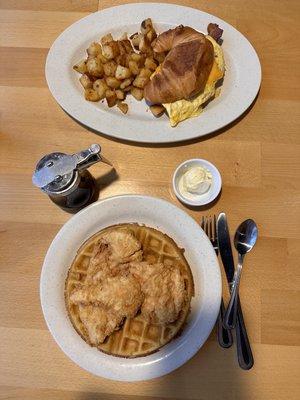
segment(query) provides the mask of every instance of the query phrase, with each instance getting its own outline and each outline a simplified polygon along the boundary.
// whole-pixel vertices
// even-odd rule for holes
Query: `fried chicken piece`
[[[187,293],[182,275],[178,266],[167,266],[161,263],[153,264],[149,264],[145,261],[140,263],[132,263],[130,267],[130,271],[139,281],[145,298],[141,308],[142,315],[148,319],[151,323],[167,324],[176,320],[180,312],[187,297]]]
[[[85,327],[89,337],[91,344],[96,345],[102,344],[106,337],[110,335],[113,331],[118,329],[122,322],[124,317],[121,315],[116,315],[113,313],[103,309],[102,307],[91,305],[79,305],[79,315],[81,320]]]
[[[119,275],[114,277],[108,277],[103,281],[96,284],[87,285],[81,288],[73,290],[70,296],[70,302],[74,304],[88,305],[90,304],[103,307],[103,309],[111,311],[117,315],[121,315],[124,317],[132,317],[135,315],[143,301],[143,297],[139,283],[132,275],[125,276]]]
[[[87,275],[84,283],[88,284],[95,283],[105,277],[111,273],[111,270],[109,264],[109,258],[111,255],[111,251],[109,247],[108,243],[107,243],[100,239],[94,246],[93,253],[87,271]],[[93,279],[96,275],[98,279]]]
[[[120,230],[116,230],[103,235],[94,246],[93,253],[88,266],[87,273],[83,286],[77,287],[71,294],[69,299],[71,303],[79,305],[79,310],[81,319],[89,335],[90,340],[92,344],[98,344],[103,342],[106,336],[110,335],[115,329],[118,329],[123,320],[127,317],[134,317],[143,302],[143,297],[140,284],[132,275],[129,275],[129,266],[128,262],[142,259],[141,243],[137,240],[133,234]]]
[[[111,250],[111,254],[108,260],[114,265],[123,264],[128,263],[132,261],[142,261],[142,255],[141,244],[136,238],[133,234],[120,230],[116,230],[107,233],[103,235],[103,239],[109,244]]]
[[[130,233],[118,230],[116,231],[108,232],[102,236],[94,246],[93,252],[87,272],[87,276],[85,282],[86,284],[96,283],[102,280],[108,276],[115,276],[121,274],[126,274],[128,271],[128,266],[125,264],[132,261],[142,261],[142,251],[140,242]]]
[[[130,272],[140,283],[142,285],[153,275],[162,273],[165,268],[166,268],[164,264],[162,263],[150,264],[145,261],[141,261],[143,262],[134,262],[130,263],[130,267],[129,270]]]
[[[95,284],[86,285],[80,288],[76,288],[70,295],[70,302],[79,306],[80,317],[89,335],[89,338],[92,344],[98,344],[103,342],[106,337],[119,327],[123,320],[127,317],[134,317],[141,305],[143,300],[143,296],[139,282],[132,276],[125,276],[119,275],[114,277],[109,276],[104,280]]]

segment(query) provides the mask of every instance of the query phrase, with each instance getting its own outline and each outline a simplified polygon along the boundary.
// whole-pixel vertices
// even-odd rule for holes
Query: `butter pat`
[[[204,167],[200,166],[195,166],[188,169],[180,178],[178,184],[178,188],[182,196],[187,198],[192,199],[196,196],[202,195],[206,193],[210,188],[212,184],[212,174],[209,170]]]

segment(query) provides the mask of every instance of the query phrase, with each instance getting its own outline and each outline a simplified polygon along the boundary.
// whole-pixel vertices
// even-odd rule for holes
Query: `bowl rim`
[[[194,159],[189,159],[184,161],[177,166],[173,174],[172,178],[172,182],[173,190],[176,196],[181,202],[190,206],[200,207],[212,203],[216,199],[220,192],[222,187],[222,178],[220,172],[216,166],[208,160],[204,159],[196,158],[192,158]],[[207,201],[192,201],[183,196],[180,192],[177,186],[176,180],[179,174],[180,169],[184,166],[190,164],[194,163],[196,162],[204,166],[209,166],[214,174],[216,178],[216,187],[213,196]]]

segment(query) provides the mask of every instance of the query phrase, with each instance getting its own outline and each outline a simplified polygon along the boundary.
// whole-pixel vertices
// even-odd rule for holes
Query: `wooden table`
[[[300,211],[299,60],[299,33],[297,27],[300,12],[299,1],[246,0],[218,1],[188,0],[177,2],[217,15],[232,24],[250,39],[258,53],[262,64],[263,76],[262,86],[257,101],[245,116],[228,128],[210,138],[174,146],[148,147],[121,143],[97,136],[82,127],[66,115],[55,102],[46,85],[44,67],[47,52],[53,41],[66,27],[91,12],[126,2],[122,0],[52,0],[1,0],[0,55],[1,106],[0,169],[0,369],[0,399],[149,399],[296,399],[299,374],[300,247],[299,234]],[[101,198],[124,193],[142,193],[164,198],[183,208],[171,192],[171,176],[177,164],[188,158],[201,157],[216,163],[223,177],[223,190],[219,202],[203,211],[185,210],[198,221],[202,215],[227,211],[232,233],[242,219],[251,217],[258,222],[260,236],[256,247],[246,260],[241,287],[241,298],[255,359],[255,367],[247,372],[238,369],[235,347],[225,351],[218,346],[214,332],[200,351],[184,366],[167,376],[147,382],[133,383],[119,383],[92,376],[70,361],[55,343],[44,322],[39,299],[39,278],[44,255],[55,234],[70,217],[31,184],[31,175],[37,161],[42,155],[55,151],[76,152],[94,142],[102,143],[104,153],[115,165],[119,178],[111,182],[107,179],[108,167],[101,165],[92,166],[92,173],[97,177],[103,176]]]

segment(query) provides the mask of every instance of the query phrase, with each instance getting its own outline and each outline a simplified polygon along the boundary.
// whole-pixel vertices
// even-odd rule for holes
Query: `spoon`
[[[232,284],[231,292],[231,296],[229,304],[225,314],[223,324],[226,329],[234,329],[236,325],[239,287],[243,263],[244,258],[245,254],[251,251],[255,244],[258,236],[258,231],[256,223],[252,219],[247,219],[239,225],[235,234],[234,241],[235,248],[238,252],[238,262],[236,270],[234,276]]]

